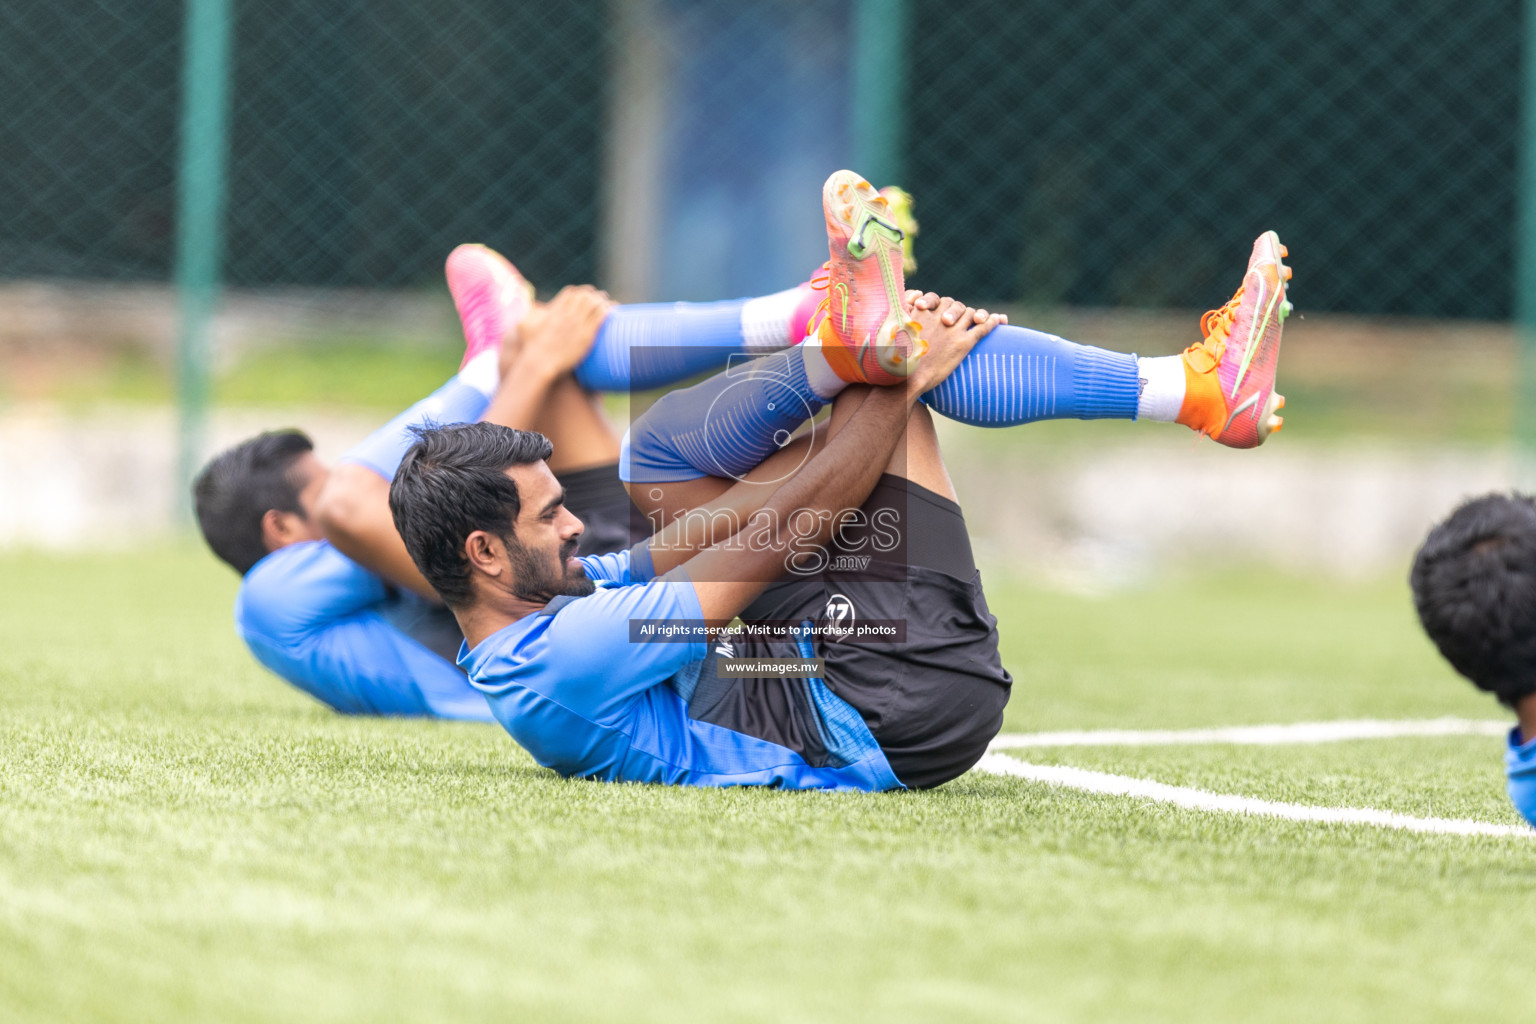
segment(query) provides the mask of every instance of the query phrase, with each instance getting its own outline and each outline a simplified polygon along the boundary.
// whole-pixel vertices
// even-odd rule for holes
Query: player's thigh
[[[842,531],[815,577],[777,582],[741,615],[744,620],[811,620],[816,628],[816,653],[826,659],[827,684],[860,712],[900,779],[913,787],[938,785],[965,772],[979,758],[1000,726],[1012,683],[998,652],[996,621],[988,609],[961,510],[954,501],[902,478],[886,475],[862,507],[859,523]]]
[[[679,481],[647,483],[632,482],[625,485],[633,502],[657,530],[690,511],[714,503],[733,487],[742,482],[760,485],[765,488],[775,489],[799,472],[821,446],[821,436],[814,424],[808,431],[796,437],[757,466],[739,478],[708,476]]]

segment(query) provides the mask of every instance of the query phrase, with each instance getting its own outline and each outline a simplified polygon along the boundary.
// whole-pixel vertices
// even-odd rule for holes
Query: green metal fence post
[[[850,95],[853,168],[878,186],[900,183],[903,171],[901,131],[906,83],[909,0],[854,0],[852,24],[854,57]]]
[[[1521,163],[1517,185],[1519,209],[1514,307],[1518,345],[1518,382],[1515,395],[1514,423],[1516,458],[1516,483],[1523,488],[1532,488],[1536,457],[1536,0],[1526,0],[1524,11],[1521,98]]]
[[[189,517],[188,488],[201,453],[208,393],[209,333],[219,288],[224,202],[231,16],[229,0],[186,0],[182,81],[175,276],[179,310],[177,361],[179,416],[177,506],[184,521]]]

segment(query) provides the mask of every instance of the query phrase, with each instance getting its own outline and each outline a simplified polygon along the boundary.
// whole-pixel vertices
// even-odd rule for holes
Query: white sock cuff
[[[1182,355],[1136,359],[1140,383],[1140,395],[1138,401],[1138,418],[1167,422],[1176,421],[1185,397],[1186,381]]]
[[[800,287],[746,300],[741,311],[741,332],[743,348],[747,351],[776,351],[789,345],[789,327],[795,310],[801,300],[802,294]]]
[[[493,397],[499,385],[500,380],[499,365],[500,349],[492,348],[480,353],[469,361],[458,373],[457,378],[460,382],[475,389],[487,398]]]
[[[848,382],[837,375],[828,362],[822,350],[820,336],[811,335],[796,348],[802,354],[807,380],[812,390],[818,397],[829,401],[848,386]]]

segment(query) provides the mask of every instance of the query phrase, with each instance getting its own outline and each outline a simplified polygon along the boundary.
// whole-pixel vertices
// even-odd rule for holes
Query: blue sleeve
[[[383,581],[323,542],[310,542],[275,551],[248,573],[236,602],[236,627],[256,658],[276,674],[339,712],[358,714],[422,715],[489,721],[493,719],[488,703],[456,667],[390,625],[373,608],[388,595]]]
[[[442,425],[476,421],[484,414],[490,400],[488,395],[455,376],[436,391],[404,411],[356,446],[342,455],[340,461],[360,464],[368,467],[386,480],[391,480],[406,452],[416,440],[413,428],[429,424]]]
[[[675,383],[721,366],[729,355],[742,349],[742,310],[747,301],[739,299],[706,303],[665,303],[625,304],[613,307],[599,330],[591,351],[574,372],[584,388],[601,391],[642,391]]]
[[[552,681],[547,695],[594,722],[606,721],[640,693],[662,683],[688,665],[705,659],[708,647],[702,638],[703,613],[691,582],[670,577],[645,584],[602,589],[590,596],[567,603],[555,614],[546,631],[548,657],[556,661],[559,669],[547,677]],[[677,626],[686,632],[670,637],[660,631],[644,633],[646,624]]]
[[[1536,827],[1536,738],[1523,743],[1520,730],[1516,728],[1511,730],[1506,751],[1506,768],[1508,776],[1508,792],[1516,808],[1529,823]]]
[[[245,575],[237,602],[237,617],[243,629],[250,629],[282,641],[303,635],[318,625],[372,607],[388,596],[383,579],[368,571],[325,541],[309,541],[283,547],[262,559]]]
[[[647,583],[655,576],[648,539],[626,550],[601,555],[583,556],[579,560],[585,567],[588,577],[595,581],[623,585]]]

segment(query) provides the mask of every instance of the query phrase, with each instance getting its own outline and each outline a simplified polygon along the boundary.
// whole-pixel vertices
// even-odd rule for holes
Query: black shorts
[[[814,655],[825,659],[825,684],[860,713],[898,778],[910,788],[933,788],[971,769],[1000,729],[1012,682],[999,657],[995,619],[988,610],[959,505],[902,478],[885,474],[864,505],[865,522],[876,522],[875,512],[886,509],[884,523],[900,523],[901,547],[883,553],[846,531],[829,551],[833,561],[821,573],[772,584],[741,616],[743,623],[826,622],[889,622],[905,628],[899,641],[817,638]],[[736,634],[724,648],[715,646],[689,708],[694,717],[784,744],[816,764],[815,730],[801,680],[737,679],[715,683],[717,657],[792,658],[799,654],[794,641]]]
[[[601,466],[555,474],[566,493],[565,507],[584,522],[578,553],[584,555],[606,554],[626,549],[650,536],[652,532],[650,523],[630,499],[618,476],[618,464],[607,464]]]

